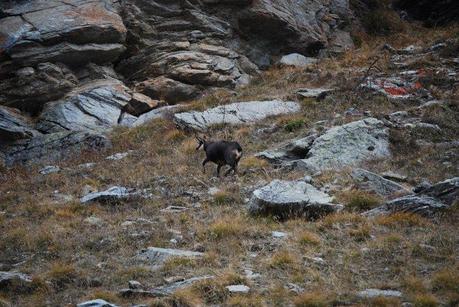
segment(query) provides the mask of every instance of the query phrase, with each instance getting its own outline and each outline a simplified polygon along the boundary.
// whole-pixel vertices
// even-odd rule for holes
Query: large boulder
[[[301,216],[312,218],[317,218],[323,215],[339,210],[341,207],[340,205],[332,204],[332,197],[325,193],[318,190],[311,185],[303,181],[290,181],[274,180],[269,184],[254,191],[252,197],[249,202],[248,209],[251,214],[272,215],[283,218]]]
[[[48,103],[39,117],[37,125],[37,129],[45,133],[50,133],[64,131],[83,131],[102,132],[114,126],[118,125],[123,110],[130,101],[131,97],[129,90],[123,83],[113,80],[98,80],[77,88],[62,99],[57,101]]]
[[[383,122],[374,118],[367,118],[355,122],[331,128],[322,135],[314,140],[305,159],[299,160],[295,163],[297,167],[311,171],[317,171],[355,165],[366,160],[390,157],[389,142],[389,133]]]
[[[84,151],[95,150],[101,150],[111,147],[110,141],[103,135],[86,132],[67,132],[54,133],[43,135],[30,139],[19,140],[0,147],[0,155],[4,156],[7,165],[12,165],[16,163],[41,163],[52,162],[74,156]]]
[[[21,139],[26,139],[31,138],[40,134],[39,132],[32,128],[32,125],[28,119],[20,114],[17,110],[1,106],[0,107],[0,143]]]
[[[135,89],[142,93],[154,99],[163,100],[170,104],[174,104],[180,102],[190,100],[198,96],[200,90],[195,86],[184,83],[163,76],[153,79],[148,79],[144,81],[137,84]]]
[[[107,0],[89,1],[74,0],[64,1],[50,0],[52,1],[32,1],[20,3],[13,1],[2,2],[0,9],[7,17],[0,20],[0,52],[4,52],[11,58],[14,63],[21,65],[31,65],[42,62],[61,62],[74,66],[91,62],[102,63],[114,61],[124,50],[123,43],[126,36],[126,29],[120,16],[118,15],[116,1]]]
[[[298,112],[300,110],[300,106],[297,102],[289,101],[271,100],[273,101],[257,101],[234,103],[220,106],[201,112],[194,111],[174,114],[174,119],[178,125],[186,129],[190,129],[205,130],[213,125],[224,124],[236,125],[241,124],[248,124],[256,122],[271,116],[281,115]]]

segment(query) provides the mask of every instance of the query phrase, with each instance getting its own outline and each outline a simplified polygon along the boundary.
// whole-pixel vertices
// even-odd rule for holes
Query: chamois
[[[237,171],[237,166],[242,156],[242,150],[241,146],[237,142],[219,141],[212,142],[202,138],[196,136],[198,143],[196,150],[199,150],[202,146],[206,154],[206,159],[202,162],[203,172],[205,174],[205,166],[209,161],[217,164],[217,176],[220,177],[220,171],[221,167],[228,164],[231,168],[226,171],[225,176],[227,176],[232,170],[236,175]]]

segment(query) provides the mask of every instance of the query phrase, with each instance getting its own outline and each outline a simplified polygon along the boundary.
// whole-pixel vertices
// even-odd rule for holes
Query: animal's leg
[[[205,175],[205,166],[207,162],[208,162],[210,161],[206,158],[202,163],[202,170]]]
[[[217,169],[217,177],[220,177],[220,172],[221,168],[223,165],[222,164],[218,164]]]
[[[234,165],[231,165],[230,169],[228,169],[225,173],[225,177],[229,175],[232,170],[235,174],[236,172],[236,170],[237,164],[232,164]]]

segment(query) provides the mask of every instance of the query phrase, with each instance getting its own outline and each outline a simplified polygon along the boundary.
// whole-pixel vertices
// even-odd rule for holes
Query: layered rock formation
[[[206,91],[216,87],[233,88],[247,84],[260,70],[273,64],[284,54],[295,52],[307,56],[340,52],[352,45],[349,34],[343,30],[350,12],[348,0],[317,0],[305,2],[286,0],[229,1],[135,0],[120,1],[110,0],[24,1],[10,0],[0,3],[0,104],[14,109],[3,109],[0,118],[2,153],[8,155],[20,148],[36,148],[32,143],[33,137],[40,136],[34,143],[50,139],[59,148],[54,142],[62,138],[63,133],[82,132],[98,135],[117,125],[133,125],[141,115],[161,106],[180,103],[197,98]],[[22,149],[20,161],[35,160],[38,156],[32,153],[29,158]],[[7,161],[19,161],[15,157]]]

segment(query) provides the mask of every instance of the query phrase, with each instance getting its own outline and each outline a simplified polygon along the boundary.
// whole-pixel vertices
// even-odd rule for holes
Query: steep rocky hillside
[[[245,0],[73,0],[29,1],[9,0],[0,2],[0,306],[457,306],[459,302],[459,39],[455,1],[421,2],[416,8],[410,1],[326,0],[297,1]],[[197,148],[196,136],[238,142],[244,150],[236,174],[218,177],[216,164],[201,166],[206,154]]]

